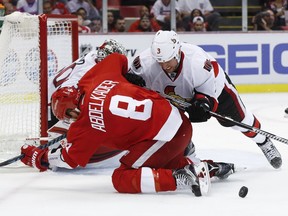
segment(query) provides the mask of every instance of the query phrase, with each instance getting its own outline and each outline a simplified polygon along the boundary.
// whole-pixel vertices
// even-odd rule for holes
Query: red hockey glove
[[[209,111],[211,111],[211,105],[210,101],[206,96],[199,94],[198,94],[196,99],[194,101],[191,106],[185,109],[185,111],[189,114],[189,118],[191,122],[204,122],[211,118]]]
[[[21,154],[23,154],[25,155],[21,160],[24,164],[38,169],[42,172],[47,170],[49,165],[48,160],[48,149],[40,149],[34,146],[28,145],[23,145],[21,148]]]

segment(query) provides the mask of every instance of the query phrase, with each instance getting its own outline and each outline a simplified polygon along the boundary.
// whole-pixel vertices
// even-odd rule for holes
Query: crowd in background
[[[139,14],[132,23],[127,23],[125,18],[117,8],[110,7],[116,2],[108,0],[108,11],[107,15],[108,25],[108,32],[155,32],[161,29],[166,30],[170,30],[171,8],[171,0],[120,0],[116,1],[120,5],[133,6],[137,5],[139,10]],[[175,0],[176,16],[176,31],[180,32],[187,31],[199,32],[214,31],[219,31],[219,25],[222,19],[221,14],[215,10],[209,0]],[[48,14],[73,14],[78,17],[79,29],[79,33],[93,33],[102,32],[102,0],[43,0],[43,13]],[[277,30],[287,30],[285,18],[285,10],[287,10],[287,0],[259,0],[262,10],[254,16],[249,24],[253,25],[253,30],[262,30],[266,31]],[[6,15],[16,11],[27,12],[33,14],[38,14],[37,0],[0,0],[0,4],[4,5]]]

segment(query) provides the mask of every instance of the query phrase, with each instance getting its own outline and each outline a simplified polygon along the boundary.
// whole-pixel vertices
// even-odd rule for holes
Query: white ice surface
[[[275,141],[274,143],[282,155],[283,163],[281,169],[276,170],[271,167],[262,153],[255,143],[244,136],[240,132],[220,126],[215,119],[211,119],[208,123],[194,124],[194,131],[193,140],[196,145],[197,156],[203,159],[211,159],[218,161],[233,162],[239,167],[247,167],[247,170],[233,174],[226,180],[213,180],[209,196],[195,197],[189,190],[151,194],[120,194],[115,191],[111,182],[111,174],[114,168],[106,168],[104,163],[96,169],[92,168],[83,170],[48,172],[40,173],[30,167],[6,167],[0,168],[0,216],[37,216],[74,216],[97,215],[106,216],[110,215],[141,216],[163,216],[167,215],[180,216],[209,216],[238,216],[287,216],[288,204],[288,145]],[[288,107],[288,93],[270,93],[268,94],[245,94],[241,95],[246,107],[252,111],[262,124],[262,129],[288,139],[288,118],[284,118],[284,109]],[[250,189],[246,198],[239,198],[238,193],[240,187],[245,185]]]

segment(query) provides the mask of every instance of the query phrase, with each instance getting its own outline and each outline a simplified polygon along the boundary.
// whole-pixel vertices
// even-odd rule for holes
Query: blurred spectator
[[[43,13],[46,14],[60,14],[62,15],[69,14],[69,12],[64,3],[58,1],[54,2],[53,0],[45,0],[43,3]]]
[[[139,10],[139,12],[140,18],[144,16],[144,15],[149,16],[149,18],[151,26],[151,30],[156,32],[161,29],[160,25],[158,23],[155,19],[150,13],[149,7],[145,5],[142,5]],[[140,23],[140,20],[141,19],[137,20],[130,25],[128,32],[133,32],[137,31],[138,27]]]
[[[184,17],[190,16],[191,12],[195,9],[199,9],[202,13],[206,20],[208,24],[207,29],[209,31],[218,31],[219,29],[219,23],[221,19],[221,15],[218,12],[214,11],[214,9],[212,5],[209,0],[178,0],[180,1],[176,1],[176,7]]]
[[[270,9],[274,12],[275,18],[275,26],[280,26],[278,27],[285,26],[286,26],[285,14],[285,10],[287,6],[287,0],[269,0],[266,5],[268,9]]]
[[[37,13],[38,15],[38,11],[37,0],[20,0],[17,2],[16,9],[21,12],[25,12],[36,15]]]
[[[87,11],[87,18],[90,20],[94,18],[101,18],[101,17],[100,13],[93,3],[92,0],[86,0],[88,3],[90,7],[90,9],[91,10]]]
[[[99,18],[94,18],[94,20],[93,18],[88,26],[91,30],[92,33],[98,33],[103,32],[102,27],[102,20]]]
[[[258,13],[252,18],[253,29],[259,31],[269,31],[273,30],[274,24],[275,19],[273,11],[269,10],[265,10]]]
[[[78,32],[81,33],[91,33],[91,29],[87,26],[83,25],[84,19],[82,15],[80,14],[74,13],[77,15],[78,21]]]
[[[170,24],[171,10],[170,6],[171,0],[157,0],[153,5],[151,9],[151,13],[155,18],[161,27],[162,30],[170,30]]]
[[[193,21],[195,17],[199,17],[199,16],[203,18],[204,22],[204,27],[206,32],[208,24],[205,20],[205,18],[202,13],[201,10],[197,9],[193,9],[191,12],[190,16],[188,17],[183,18],[183,23],[184,21],[186,31],[193,31],[193,25],[194,25]]]
[[[8,15],[16,11],[16,7],[11,3],[10,2],[6,2],[5,4],[4,2],[5,11],[5,15]]]
[[[92,3],[91,0],[71,0],[67,2],[67,7],[70,12],[70,13],[74,13],[80,8],[84,8],[86,10],[87,14],[87,18],[89,19],[96,18],[100,17],[99,11],[97,9]]]
[[[43,13],[46,14],[52,14],[53,8],[52,2],[49,0],[45,0],[43,3]]]
[[[118,16],[120,17],[117,17],[115,23],[114,30],[111,31],[115,32],[125,32],[126,27],[125,24],[126,26],[125,20],[122,16]]]
[[[108,32],[111,32],[115,31],[115,19],[114,14],[113,12],[108,10],[107,14],[107,18]]]
[[[77,15],[81,15],[82,16],[84,20],[82,24],[82,25],[87,26],[91,23],[91,20],[87,18],[87,12],[84,8],[80,7],[82,8],[77,9],[76,13]]]
[[[152,32],[150,17],[147,15],[143,15],[140,19],[140,21],[138,27],[132,31],[130,29],[129,32]]]
[[[198,16],[197,16],[193,18],[192,24],[190,28],[190,31],[201,32],[206,32],[205,22],[203,18],[204,17]]]

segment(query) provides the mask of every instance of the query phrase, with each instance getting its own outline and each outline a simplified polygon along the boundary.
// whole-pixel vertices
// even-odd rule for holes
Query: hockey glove
[[[146,83],[144,79],[140,76],[136,74],[128,73],[127,72],[124,76],[128,82],[129,82],[136,85],[141,87],[145,87],[146,85]]]
[[[48,159],[48,149],[40,149],[34,146],[28,145],[26,144],[21,147],[21,154],[23,154],[25,155],[21,160],[24,164],[35,168],[40,170],[40,172],[45,171],[47,170],[49,166]]]
[[[207,97],[203,96],[195,100],[191,105],[184,110],[189,114],[189,118],[191,122],[204,122],[211,118],[209,111],[211,111],[211,107],[209,99]]]

